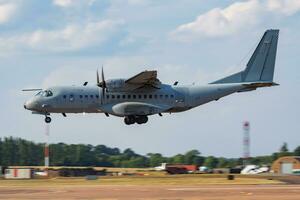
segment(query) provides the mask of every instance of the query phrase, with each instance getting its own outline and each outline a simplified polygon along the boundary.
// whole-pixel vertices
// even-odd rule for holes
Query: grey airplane
[[[92,86],[88,86],[86,81],[82,86],[63,86],[51,87],[44,89],[25,89],[25,91],[39,90],[37,94],[32,98],[24,103],[24,108],[32,111],[32,113],[44,115],[46,124],[51,122],[50,113],[61,113],[65,118],[67,113],[103,113],[107,116],[113,115],[114,116],[123,117],[125,124],[130,125],[135,123],[140,124],[148,123],[148,116],[165,113],[173,113],[186,111],[199,106],[237,92],[246,92],[254,90],[261,87],[268,87],[278,85],[273,80],[279,30],[267,30],[260,41],[244,70],[206,85],[178,85],[177,81],[173,85],[163,84],[157,77],[157,71],[144,71],[128,79],[117,79],[105,80],[102,67],[101,81],[97,70],[97,85]]]

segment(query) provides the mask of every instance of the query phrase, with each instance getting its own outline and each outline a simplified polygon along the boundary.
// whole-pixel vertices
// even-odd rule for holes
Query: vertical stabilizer
[[[263,36],[251,57],[247,64],[247,66],[245,70],[229,76],[212,83],[214,84],[221,83],[228,83],[251,82],[273,82],[274,69],[275,65],[277,47],[279,32],[279,30],[275,30],[271,29],[266,31]]]

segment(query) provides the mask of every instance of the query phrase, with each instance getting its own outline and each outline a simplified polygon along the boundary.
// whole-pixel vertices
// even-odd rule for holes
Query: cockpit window
[[[40,91],[34,96],[38,96],[42,94],[42,91]]]
[[[41,92],[41,95],[45,97],[48,97],[53,96],[53,95],[52,91],[48,90],[45,90]]]

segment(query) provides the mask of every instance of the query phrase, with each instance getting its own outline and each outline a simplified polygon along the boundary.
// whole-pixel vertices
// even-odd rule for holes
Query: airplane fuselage
[[[51,87],[40,92],[24,104],[25,108],[41,114],[58,113],[106,113],[117,116],[122,117],[133,115],[150,115],[167,112],[169,113],[185,111],[198,106],[238,91],[246,87],[240,84],[204,85],[206,86],[175,86],[163,84],[160,89],[140,89],[133,92],[125,92],[111,91],[107,90],[103,99],[101,91],[98,86],[67,86]]]

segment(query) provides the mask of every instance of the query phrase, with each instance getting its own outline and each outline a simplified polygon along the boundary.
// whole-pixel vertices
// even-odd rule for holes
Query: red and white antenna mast
[[[246,165],[248,160],[250,157],[250,123],[247,121],[246,120],[243,124],[244,135],[243,138],[243,164]]]
[[[46,171],[49,167],[49,138],[50,128],[49,124],[46,124],[45,129],[45,134],[46,138],[44,150],[44,161],[45,169]]]

